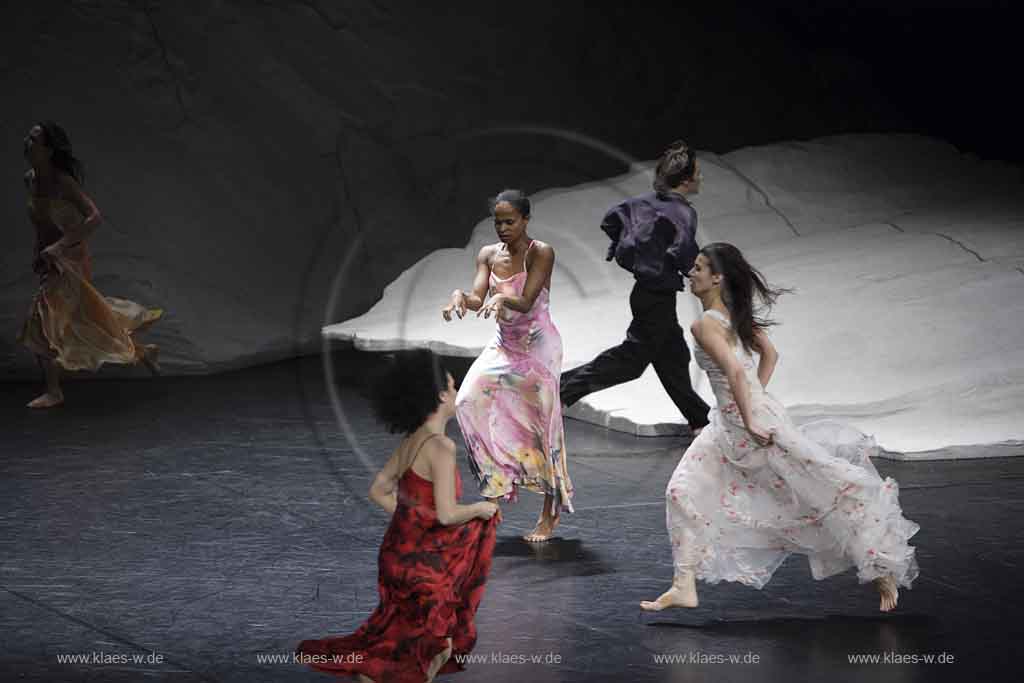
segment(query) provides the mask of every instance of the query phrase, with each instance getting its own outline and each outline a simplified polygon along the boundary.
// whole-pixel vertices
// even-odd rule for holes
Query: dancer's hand
[[[482,307],[477,312],[477,318],[482,314],[485,318],[489,318],[491,313],[493,313],[497,319],[503,313],[507,300],[504,294],[496,294]]]
[[[748,425],[748,430],[756,442],[762,447],[767,446],[772,444],[774,439],[774,434],[756,425]]]
[[[63,256],[63,249],[58,240],[41,251],[40,255],[52,263],[56,263],[59,258]]]
[[[442,315],[445,321],[451,321],[451,316],[453,312],[462,320],[467,310],[464,293],[460,290],[455,290],[452,295],[450,302],[447,306],[442,309]]]
[[[478,510],[477,517],[484,520],[489,520],[496,515],[498,516],[498,520],[500,523],[500,509],[498,505],[492,502],[486,501],[477,504]]]

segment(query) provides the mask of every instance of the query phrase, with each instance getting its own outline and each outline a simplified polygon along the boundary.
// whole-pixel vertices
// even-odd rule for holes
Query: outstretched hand
[[[481,315],[488,319],[493,312],[496,318],[502,314],[505,308],[507,300],[504,294],[496,294],[483,306],[477,311],[477,318]]]
[[[459,319],[463,318],[466,312],[467,308],[464,294],[461,290],[457,290],[452,296],[450,303],[442,309],[442,315],[445,321],[451,321],[453,312],[457,315]]]

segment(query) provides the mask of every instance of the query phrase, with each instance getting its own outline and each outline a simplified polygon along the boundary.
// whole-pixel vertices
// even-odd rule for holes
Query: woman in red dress
[[[455,459],[456,445],[444,434],[447,422],[454,416],[456,391],[452,376],[441,369],[435,356],[429,350],[397,353],[386,374],[375,383],[374,410],[391,432],[404,431],[406,436],[374,479],[368,497],[393,515],[380,549],[378,583],[380,603],[365,623],[352,635],[300,642],[297,651],[300,660],[318,670],[356,677],[361,683],[424,683],[439,673],[454,673],[464,668],[455,656],[471,652],[476,640],[474,616],[482,597],[492,558],[500,515],[497,504],[482,501],[465,506],[457,502],[463,490]]]

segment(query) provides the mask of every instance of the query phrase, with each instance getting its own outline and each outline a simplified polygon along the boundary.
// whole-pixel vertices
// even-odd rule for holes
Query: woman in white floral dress
[[[705,312],[693,325],[696,361],[708,374],[717,402],[708,427],[692,442],[674,472],[666,489],[667,521],[674,559],[674,579],[671,588],[654,601],[640,603],[644,610],[655,611],[670,607],[695,607],[698,603],[695,579],[713,583],[726,579],[761,589],[790,553],[806,554],[814,578],[819,580],[854,567],[860,583],[873,582],[881,596],[880,610],[891,611],[898,601],[898,586],[910,587],[918,572],[914,548],[907,543],[920,527],[902,516],[896,481],[881,477],[869,459],[879,451],[873,439],[850,426],[823,420],[797,429],[778,400],[765,391],[779,356],[764,330],[773,323],[754,314],[754,295],[769,307],[783,290],[772,290],[732,244],[713,243],[702,249],[690,274],[692,293],[701,300]]]

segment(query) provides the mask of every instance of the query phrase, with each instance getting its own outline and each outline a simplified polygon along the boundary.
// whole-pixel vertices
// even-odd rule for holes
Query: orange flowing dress
[[[37,231],[33,268],[41,282],[18,340],[35,354],[54,361],[67,370],[97,370],[103,363],[136,364],[147,354],[155,351],[155,345],[139,346],[132,335],[162,317],[163,310],[149,309],[130,301],[101,295],[92,285],[92,264],[87,244],[84,240],[66,248],[55,262],[42,257],[40,252],[63,237],[65,228],[81,223],[84,217],[76,205],[65,199],[34,195],[29,198],[28,214]]]

